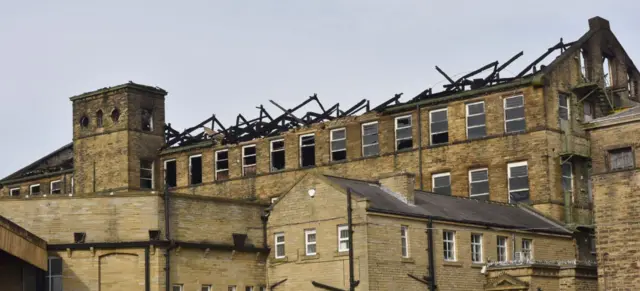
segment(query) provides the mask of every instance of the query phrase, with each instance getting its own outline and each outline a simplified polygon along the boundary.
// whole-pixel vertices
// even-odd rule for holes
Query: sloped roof
[[[604,122],[615,121],[624,119],[629,118],[636,117],[640,115],[640,106],[635,106],[633,107],[627,108],[618,112],[605,116],[594,119],[588,122],[590,124],[596,124]]]
[[[345,189],[351,189],[354,194],[368,199],[370,203],[369,211],[418,217],[431,218],[439,220],[499,227],[537,232],[568,234],[572,233],[560,224],[548,219],[526,206],[522,205],[511,204],[479,200],[462,197],[444,195],[422,191],[415,191],[415,204],[406,203],[401,195],[393,192],[383,187],[377,182],[357,180],[325,175],[329,181]]]
[[[19,179],[60,172],[73,169],[73,143],[69,143],[40,159],[4,178],[0,181],[0,185],[8,182],[15,181]]]

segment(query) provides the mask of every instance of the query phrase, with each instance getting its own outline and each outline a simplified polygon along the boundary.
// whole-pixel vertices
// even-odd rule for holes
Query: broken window
[[[331,130],[330,134],[331,156],[331,161],[341,161],[346,160],[346,128],[341,128],[339,129],[335,129]]]
[[[569,161],[565,161],[567,162],[562,163],[561,167],[562,183],[563,191],[565,192],[569,192],[569,193],[573,192],[573,175],[572,171],[573,171],[571,162]]]
[[[595,117],[595,106],[594,106],[593,102],[588,101],[584,101],[583,103],[583,107],[584,117],[583,115],[584,122],[588,122],[594,119]]]
[[[142,129],[144,131],[152,131],[153,129],[153,118],[152,111],[148,109],[142,109],[141,115]]]
[[[613,86],[613,74],[612,76],[613,69],[611,66],[611,62],[609,58],[610,57],[603,56],[603,61],[602,65],[603,71],[603,79],[605,83],[605,86],[608,87]]]
[[[476,199],[485,200],[489,200],[489,188],[488,171],[487,167],[482,169],[469,170],[469,178],[470,186],[469,184],[470,193],[470,197]]]
[[[20,194],[20,188],[11,188],[9,194],[10,192],[10,196],[19,196]]]
[[[120,112],[116,107],[111,113],[111,118],[112,122],[116,123],[117,122],[119,121],[120,113]]]
[[[396,117],[395,120],[396,147],[396,150],[410,149],[413,147],[412,138],[412,116],[403,116],[401,117]]]
[[[580,68],[583,79],[586,80],[587,76],[586,72],[585,55],[585,51],[581,49],[579,53],[579,56]]]
[[[450,195],[451,195],[451,187],[450,174],[451,173],[448,172],[444,173],[432,174],[432,191],[439,194]]]
[[[198,155],[190,156],[189,159],[189,176],[190,180],[188,184],[193,185],[201,184],[202,182],[202,155]]]
[[[508,181],[509,201],[512,203],[529,201],[528,167],[526,160],[525,162],[517,162],[508,164]]]
[[[285,146],[284,139],[277,139],[279,140],[274,140],[270,142],[271,154],[271,170],[272,172],[284,170],[285,168]]]
[[[504,99],[505,130],[506,133],[522,132],[525,131],[526,125],[525,121],[524,98],[522,95],[510,97]]]
[[[41,189],[40,184],[33,184],[35,185],[30,185],[30,195],[37,195],[41,194]]]
[[[62,192],[62,184],[60,180],[58,180],[50,182],[50,194],[61,194]]]
[[[143,189],[153,189],[153,161],[151,160],[140,160],[140,188]]]
[[[102,128],[103,126],[103,114],[102,110],[98,110],[96,113],[96,124],[98,128]]]
[[[82,116],[79,121],[80,126],[84,128],[88,127],[89,123],[89,118],[86,116]]]
[[[627,169],[634,168],[634,161],[633,152],[630,146],[626,148],[617,149],[609,151],[609,168],[611,171]]]
[[[300,159],[301,167],[309,167],[315,165],[315,138],[314,134],[308,134],[300,136]]]
[[[467,135],[468,139],[481,138],[486,136],[486,119],[485,115],[484,100],[479,102],[471,103],[466,105],[467,125]]]
[[[378,131],[378,122],[373,122],[369,123],[362,124],[362,140],[363,156],[365,157],[377,155],[379,154]]]
[[[215,152],[215,175],[216,175],[215,179],[219,181],[229,179],[229,169],[228,150],[221,150]]]
[[[430,131],[431,145],[444,144],[448,143],[448,112],[447,108],[430,111]]]
[[[558,115],[561,120],[569,120],[570,114],[569,100],[569,96],[565,94],[559,94]]]
[[[243,176],[255,176],[256,172],[256,164],[257,160],[256,155],[256,146],[254,145],[250,145],[242,147],[243,153]]]
[[[164,162],[165,172],[165,180],[166,186],[170,188],[172,187],[176,187],[177,185],[177,171],[176,160],[167,160]]]

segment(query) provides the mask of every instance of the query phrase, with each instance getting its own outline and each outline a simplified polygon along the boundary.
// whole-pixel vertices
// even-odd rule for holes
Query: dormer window
[[[98,128],[102,128],[103,126],[103,114],[102,110],[98,110],[96,113],[96,124]]]
[[[152,111],[148,109],[142,109],[141,115],[142,129],[144,131],[153,131],[153,118]]]

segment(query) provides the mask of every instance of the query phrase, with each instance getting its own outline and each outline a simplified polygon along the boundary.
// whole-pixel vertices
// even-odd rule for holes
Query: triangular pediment
[[[526,282],[520,280],[513,276],[507,274],[503,274],[497,277],[489,279],[485,286],[484,290],[489,291],[508,290],[513,291],[528,290],[529,286]]]

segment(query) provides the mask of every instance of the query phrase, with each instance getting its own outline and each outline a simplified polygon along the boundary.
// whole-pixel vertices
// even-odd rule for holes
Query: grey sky
[[[402,91],[409,98],[443,79],[433,68],[438,65],[451,75],[466,72],[495,60],[504,61],[522,49],[526,54],[510,67],[515,72],[564,37],[566,42],[575,40],[588,30],[587,18],[601,16],[611,21],[612,29],[633,58],[640,47],[638,1],[605,1],[599,0],[557,1],[329,1],[140,1],[74,1],[4,1],[0,6],[0,123],[3,141],[0,145],[0,178],[5,176],[71,141],[71,104],[67,97],[88,91],[129,81],[162,87],[169,92],[166,103],[167,121],[179,129],[191,126],[214,113],[231,124],[238,113],[251,117],[256,111],[254,107],[273,98],[287,108],[317,92],[326,106],[338,102],[348,107],[365,96],[376,104]]]

